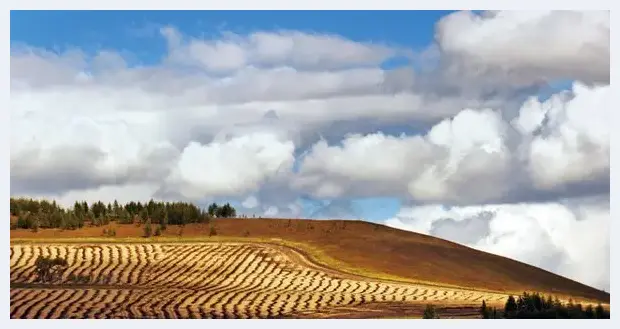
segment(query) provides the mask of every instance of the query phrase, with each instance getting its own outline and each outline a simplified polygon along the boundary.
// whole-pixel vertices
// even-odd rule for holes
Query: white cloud
[[[544,104],[531,104],[527,107],[522,108],[522,117],[527,117],[536,113],[537,117],[545,116],[548,124],[540,124],[533,126],[542,130],[540,134],[536,135],[529,146],[529,168],[536,184],[544,188],[548,188],[577,181],[592,179],[609,179],[610,149],[610,132],[611,90],[609,86],[592,89],[576,84],[574,88],[575,97],[567,102],[560,101],[556,98],[548,101]],[[517,122],[525,122],[521,117]]]
[[[525,102],[518,117],[509,122],[496,110],[463,110],[451,119],[446,119],[435,125],[424,135],[392,137],[381,133],[349,136],[342,141],[342,145],[329,145],[323,141],[315,144],[302,163],[299,176],[293,184],[296,188],[308,191],[320,197],[337,197],[348,194],[363,195],[387,194],[402,195],[405,190],[409,192],[409,197],[419,202],[475,203],[492,202],[521,195],[533,189],[562,191],[567,186],[574,183],[603,182],[609,179],[609,127],[607,123],[610,107],[610,87],[591,87],[575,84],[572,94],[561,93],[542,103],[532,100]]]
[[[254,196],[252,195],[250,196],[249,196],[242,202],[242,206],[249,209],[258,207],[260,204],[259,200]]]
[[[289,140],[280,140],[272,134],[266,133],[254,133],[256,134],[237,136],[222,142],[216,141],[206,145],[192,142],[185,148],[171,174],[166,181],[166,188],[172,188],[183,196],[190,199],[198,199],[209,195],[232,196],[256,191],[266,180],[280,173],[286,173],[290,171],[294,161],[293,153],[295,145]]]
[[[528,81],[566,79],[588,82],[609,83],[610,73],[610,11],[498,11],[477,15],[470,12],[457,12],[442,18],[436,26],[436,39],[441,50],[447,55],[459,60],[471,70],[499,70],[505,74],[508,79]]]
[[[592,286],[609,291],[609,250],[610,246],[609,233],[610,217],[608,200],[598,200],[594,202],[584,202],[580,200],[567,200],[563,203],[503,204],[475,205],[462,207],[447,207],[436,205],[415,206],[401,209],[396,217],[386,220],[386,225],[401,229],[427,234],[431,234],[465,244],[477,249],[511,258],[546,269]]]
[[[315,69],[328,69],[364,65],[377,65],[400,52],[390,47],[366,43],[355,42],[336,35],[322,34],[312,34],[295,31],[261,32],[255,32],[245,36],[238,35],[231,33],[226,33],[220,38],[212,40],[192,38],[186,42],[178,31],[170,26],[161,30],[163,36],[167,38],[170,54],[168,60],[176,64],[185,65],[192,64],[210,71],[232,71],[248,66],[273,65],[289,65],[295,67]]]
[[[279,211],[277,207],[273,206],[269,206],[264,213],[264,216],[267,217],[272,217],[277,216]]]
[[[251,139],[256,130],[277,134],[277,138],[266,140],[276,150],[284,140],[300,145],[299,136],[318,136],[317,130],[324,129],[334,122],[377,119],[379,126],[407,118],[425,121],[438,119],[452,113],[464,103],[481,104],[485,102],[451,97],[437,99],[400,88],[401,78],[388,73],[377,66],[381,60],[401,50],[348,40],[341,37],[293,32],[264,33],[258,32],[245,36],[226,36],[220,40],[190,40],[189,44],[207,43],[209,56],[236,61],[227,49],[238,43],[244,52],[262,54],[255,61],[274,65],[258,68],[246,60],[238,66],[213,62],[236,69],[228,75],[213,75],[208,72],[182,69],[168,63],[146,67],[129,67],[120,54],[109,51],[90,56],[76,49],[59,54],[22,45],[11,52],[11,110],[12,123],[11,140],[12,192],[35,194],[93,188],[102,184],[122,184],[155,181],[170,177],[163,189],[167,193],[197,196],[204,193],[240,195],[255,189],[272,175],[268,165],[250,170],[254,179],[246,185],[241,182],[218,183],[213,188],[197,188],[196,183],[185,184],[182,172],[199,172],[197,168],[179,170],[172,177],[170,171],[179,165],[187,166],[187,159],[198,154],[225,155],[221,147],[236,147],[234,143],[216,141],[214,137],[228,132],[228,127],[242,127],[243,131],[236,137]],[[184,36],[174,29],[163,29],[173,56],[185,50]],[[224,171],[231,177],[246,177],[240,166],[232,166]],[[281,42],[294,45],[277,51],[264,45]],[[264,115],[276,112],[276,122],[265,122]],[[171,187],[183,188],[185,192],[169,191]],[[222,159],[208,159],[214,164],[222,163]],[[244,148],[242,152],[255,152],[256,148]],[[314,71],[304,71],[310,65]],[[390,90],[402,90],[394,95]],[[248,125],[258,128],[247,130]]]

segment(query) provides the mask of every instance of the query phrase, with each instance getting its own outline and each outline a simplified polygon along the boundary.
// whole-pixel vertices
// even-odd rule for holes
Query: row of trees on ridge
[[[580,302],[576,304],[571,300],[566,303],[562,303],[557,297],[545,296],[539,293],[529,293],[525,292],[516,298],[513,296],[509,296],[505,304],[503,311],[499,311],[494,307],[492,308],[487,306],[484,300],[479,310],[480,317],[484,319],[587,319],[610,319],[610,313],[599,303],[595,308],[591,304],[584,307]],[[423,313],[423,319],[439,319],[439,315],[434,305],[428,304]]]
[[[66,209],[59,205],[55,201],[37,200],[22,198],[10,198],[10,209],[11,215],[17,217],[17,221],[11,222],[11,229],[20,228],[36,230],[40,228],[51,228],[74,229],[80,228],[87,224],[95,226],[100,226],[108,224],[112,221],[116,221],[121,224],[144,223],[159,223],[163,228],[167,225],[183,225],[191,223],[202,223],[207,222],[212,218],[228,218],[237,216],[235,208],[228,203],[223,205],[212,204],[205,210],[191,203],[181,202],[159,202],[152,200],[146,203],[136,202],[131,202],[124,204],[120,204],[116,201],[106,204],[100,201],[90,204],[85,201],[74,203],[73,207]]]

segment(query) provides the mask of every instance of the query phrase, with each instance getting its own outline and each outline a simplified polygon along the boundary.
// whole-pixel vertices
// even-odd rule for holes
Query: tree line
[[[529,293],[525,292],[516,298],[513,296],[509,296],[505,304],[503,311],[499,314],[496,309],[487,307],[485,302],[483,301],[480,311],[481,317],[485,319],[501,318],[510,319],[609,319],[611,314],[599,303],[595,308],[590,304],[584,307],[581,303],[574,303],[571,299],[566,303],[561,302],[557,297],[553,298],[549,295],[545,296],[539,293]]]
[[[106,204],[100,201],[89,204],[85,201],[76,201],[72,207],[65,209],[54,201],[29,199],[25,198],[10,198],[10,215],[17,217],[17,221],[11,221],[11,229],[19,228],[37,230],[41,228],[51,228],[74,229],[80,228],[87,224],[95,226],[106,225],[113,221],[123,224],[144,223],[157,223],[164,228],[168,225],[183,225],[193,223],[202,223],[207,222],[212,218],[228,218],[237,216],[235,208],[228,203],[221,205],[213,203],[205,210],[191,203],[183,202],[158,202],[153,200],[143,203],[134,201],[124,204],[120,204],[116,201]]]
[[[484,300],[479,310],[480,318],[487,319],[610,319],[610,313],[599,303],[595,308],[591,305],[584,306],[579,303],[574,303],[571,298],[567,303],[562,303],[557,297],[545,296],[539,293],[529,293],[525,292],[521,295],[516,297],[509,296],[502,311],[487,306]],[[439,319],[439,315],[434,305],[428,304],[423,313],[423,319]]]

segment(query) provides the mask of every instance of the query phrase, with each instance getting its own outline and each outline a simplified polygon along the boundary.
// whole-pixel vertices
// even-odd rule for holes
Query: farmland
[[[109,224],[106,229],[114,229],[118,236],[112,238],[103,236],[101,227],[86,227],[76,230],[43,229],[35,233],[29,230],[12,230],[10,253],[11,285],[11,318],[351,318],[420,317],[425,304],[438,305],[442,317],[478,317],[476,310],[484,299],[489,306],[501,307],[509,294],[525,291],[549,291],[564,300],[609,302],[608,294],[527,265],[460,246],[444,240],[360,222],[259,219],[218,219],[209,224],[192,224],[182,227],[170,226],[161,237],[140,238],[141,225]],[[39,256],[66,259],[67,266],[55,283],[43,283],[36,281],[35,262]],[[218,231],[216,236],[208,236],[212,230]],[[471,270],[479,269],[476,277]]]
[[[428,287],[421,285],[387,283],[376,280],[362,280],[328,269],[324,270],[314,265],[301,254],[266,244],[246,243],[214,243],[180,244],[130,244],[64,245],[60,244],[18,245],[11,246],[11,282],[15,288],[11,289],[11,317],[18,318],[274,318],[333,307],[353,306],[368,303],[425,301],[429,302],[478,303],[482,300],[501,302],[505,299],[505,295]],[[56,285],[49,287],[35,284],[34,261],[40,255],[68,259],[69,266]],[[68,279],[72,276],[86,276],[88,281],[75,285]]]

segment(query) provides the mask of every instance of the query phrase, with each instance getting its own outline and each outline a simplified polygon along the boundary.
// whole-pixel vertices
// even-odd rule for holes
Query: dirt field
[[[271,318],[337,315],[347,308],[364,304],[367,312],[356,310],[357,317],[372,316],[373,312],[383,316],[382,308],[395,310],[394,303],[400,316],[421,314],[419,302],[477,306],[483,299],[491,303],[505,301],[506,295],[451,289],[439,289],[422,285],[400,284],[362,279],[330,269],[322,269],[300,253],[288,248],[256,243],[194,243],[188,244],[38,244],[34,245],[18,244],[11,247],[11,318]],[[34,262],[39,255],[65,258],[70,264],[55,287],[35,283]],[[90,282],[74,285],[68,280],[72,274],[90,276]]]
[[[223,219],[214,221],[218,237],[269,239],[280,239],[289,246],[302,247],[325,266],[352,273],[413,283],[437,284],[444,286],[519,294],[525,291],[536,291],[583,300],[609,302],[609,294],[544,270],[506,258],[482,252],[448,241],[428,236],[361,221],[278,219]],[[34,233],[28,230],[11,230],[11,239],[31,239],[67,238],[71,239],[89,237],[103,240],[103,227],[88,227],[75,231],[44,230]],[[191,224],[184,227],[170,226],[162,236],[178,239],[208,238],[210,225]],[[138,238],[143,234],[143,228],[135,225],[120,225],[112,224],[107,228],[115,228],[118,238]]]
[[[608,304],[608,294],[542,270],[504,258],[484,253],[439,239],[362,222],[244,219],[215,220],[217,236],[209,237],[210,225],[188,225],[183,228],[170,226],[161,238],[140,238],[143,228],[136,225],[109,225],[118,232],[115,238],[102,238],[103,227],[89,227],[75,231],[41,230],[36,233],[24,230],[11,230],[11,318],[332,318],[399,318],[420,317],[427,302],[436,305],[441,317],[477,317],[476,310],[484,299],[489,306],[502,307],[508,293],[528,291],[552,291],[563,300],[571,298],[577,302],[600,301]],[[34,283],[34,261],[38,255],[60,256],[70,263],[60,282],[54,286]],[[71,275],[89,276],[89,281],[76,285],[68,280]]]

